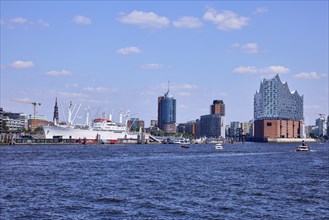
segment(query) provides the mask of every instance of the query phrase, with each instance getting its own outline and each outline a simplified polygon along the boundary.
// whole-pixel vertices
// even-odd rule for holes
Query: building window
[[[272,123],[271,122],[267,122],[267,126],[272,126]]]

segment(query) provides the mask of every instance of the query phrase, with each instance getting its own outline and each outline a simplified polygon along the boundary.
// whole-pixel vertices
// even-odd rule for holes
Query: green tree
[[[159,129],[158,129],[155,134],[157,136],[164,136],[165,132],[164,134],[164,131],[163,131]]]
[[[8,131],[9,129],[8,125],[7,127],[7,122],[6,121],[2,121],[2,128],[4,131]]]
[[[308,134],[310,135],[310,138],[317,139],[315,138],[319,138],[313,133]]]

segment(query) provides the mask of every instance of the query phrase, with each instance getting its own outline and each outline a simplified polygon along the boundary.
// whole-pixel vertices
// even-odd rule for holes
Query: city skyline
[[[320,113],[328,115],[328,1],[278,2],[241,2],[193,1],[193,5],[188,2],[115,2],[107,1],[94,3],[90,1],[72,2],[37,2],[1,1],[1,77],[1,87],[0,106],[6,111],[33,114],[33,106],[13,101],[24,101],[42,103],[37,109],[38,114],[46,116],[51,122],[56,96],[59,104],[59,117],[63,120],[63,104],[71,100],[77,104],[82,104],[84,109],[89,106],[94,113],[98,111],[112,113],[116,122],[120,111],[130,110],[133,117],[137,117],[145,121],[147,127],[151,120],[157,119],[157,98],[166,92],[168,79],[170,83],[170,90],[177,101],[177,124],[197,119],[201,116],[209,113],[210,103],[214,100],[224,100],[226,108],[226,122],[235,121],[248,121],[253,119],[253,98],[263,78],[271,78],[278,73],[283,82],[288,81],[290,91],[297,90],[304,98],[304,115],[306,124],[314,124]]]

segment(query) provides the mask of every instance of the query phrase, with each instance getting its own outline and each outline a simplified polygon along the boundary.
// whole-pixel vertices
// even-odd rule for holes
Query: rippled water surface
[[[95,145],[85,146],[81,145],[61,146],[0,146],[1,167],[0,174],[0,219],[225,219],[329,219],[329,144],[309,144],[314,152],[294,152],[296,144],[239,143],[224,145],[224,150],[216,151],[213,145],[192,145],[188,150],[176,145]]]

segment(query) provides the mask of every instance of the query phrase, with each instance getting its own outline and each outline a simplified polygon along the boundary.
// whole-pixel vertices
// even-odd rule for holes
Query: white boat
[[[85,127],[65,126],[61,125],[55,126],[56,125],[50,126],[43,126],[44,133],[46,138],[60,137],[64,139],[74,139],[81,142],[84,141],[90,142],[95,141],[99,141],[103,143],[118,143],[118,139],[133,139],[137,140],[139,134],[129,134],[127,131],[127,127],[123,125],[117,124],[104,118],[96,118],[93,123],[90,127]]]
[[[297,152],[308,151],[310,151],[310,148],[306,145],[299,145],[296,149]]]
[[[190,140],[186,138],[173,138],[172,141],[173,144],[181,144],[186,145],[190,144]]]
[[[55,137],[59,137],[65,139],[74,139],[78,142],[87,143],[101,142],[102,143],[118,143],[119,139],[130,140],[138,140],[138,133],[128,133],[127,125],[128,117],[127,115],[125,124],[122,123],[122,115],[120,115],[120,123],[116,123],[111,120],[111,116],[109,119],[105,118],[95,118],[90,126],[88,122],[83,126],[74,126],[73,123],[74,120],[71,120],[72,112],[72,103],[70,103],[69,109],[68,123],[64,125],[54,123],[54,125],[47,126],[43,126],[45,137],[51,139]],[[87,118],[89,118],[89,114],[87,114]]]
[[[305,144],[304,140],[303,140],[301,145],[297,146],[296,151],[300,152],[303,151],[310,151],[310,148]]]
[[[218,143],[216,144],[215,145],[215,149],[218,150],[223,150],[223,146],[222,143]]]

